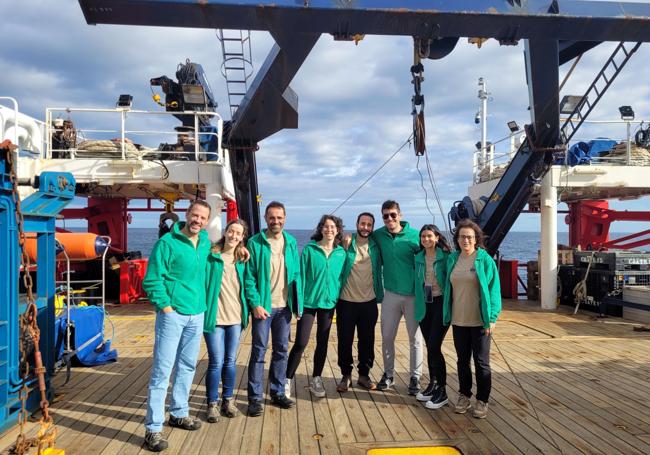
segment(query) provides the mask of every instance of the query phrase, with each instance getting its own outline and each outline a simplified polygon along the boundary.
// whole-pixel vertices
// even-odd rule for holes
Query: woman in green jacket
[[[207,291],[207,308],[204,320],[204,337],[208,352],[209,361],[206,376],[206,389],[208,406],[207,417],[208,422],[213,423],[218,421],[219,411],[225,416],[231,418],[237,416],[237,409],[234,404],[233,396],[236,372],[236,357],[242,328],[246,328],[248,321],[248,311],[244,291],[245,264],[239,260],[247,235],[247,223],[239,218],[231,221],[226,226],[224,235],[213,247],[207,261],[206,283]],[[221,406],[219,410],[219,385],[222,380]]]
[[[479,226],[470,220],[464,220],[458,223],[454,236],[454,242],[457,250],[449,255],[447,262],[447,276],[444,293],[443,322],[453,326],[453,334],[457,357],[457,366],[460,386],[458,403],[455,407],[455,413],[465,413],[471,408],[472,380],[470,361],[474,358],[477,387],[476,404],[471,413],[476,418],[486,418],[488,409],[488,402],[491,389],[491,372],[489,359],[491,335],[501,309],[500,283],[496,263],[484,249],[483,233]]]
[[[423,335],[427,351],[427,359],[430,381],[429,385],[415,396],[418,401],[426,402],[425,406],[430,409],[438,409],[448,403],[448,398],[446,392],[446,365],[444,356],[442,352],[442,343],[450,326],[443,324],[443,294],[446,278],[446,261],[451,249],[445,237],[436,225],[428,224],[422,227],[419,234],[421,250],[415,255],[415,318],[418,322]]]
[[[312,378],[310,382],[310,390],[314,396],[321,398],[326,395],[321,376],[326,359],[329,335],[336,305],[338,300],[341,286],[341,277],[346,257],[345,251],[341,246],[343,224],[341,219],[332,215],[323,215],[320,220],[310,243],[305,246],[301,254],[301,272],[303,287],[303,313],[297,325],[296,339],[289,355],[286,377],[289,381],[293,380],[304,350],[308,343],[314,321],[317,320],[316,347],[315,351]]]

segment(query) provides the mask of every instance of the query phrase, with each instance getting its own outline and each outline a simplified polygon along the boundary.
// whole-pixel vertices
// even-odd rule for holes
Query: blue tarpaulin
[[[101,307],[93,306],[78,307],[73,305],[70,309],[70,320],[72,321],[71,350],[77,350],[75,358],[81,365],[86,366],[102,365],[117,360],[118,355],[117,350],[111,349],[110,340],[104,340],[103,335],[104,312]],[[62,357],[66,340],[67,313],[64,309],[63,314],[56,319],[57,347],[57,360]]]
[[[568,152],[568,165],[571,166],[590,164],[593,158],[597,158],[604,152],[611,150],[617,143],[617,141],[606,139],[598,139],[587,142],[578,142],[571,147]],[[562,161],[555,164],[564,164]]]

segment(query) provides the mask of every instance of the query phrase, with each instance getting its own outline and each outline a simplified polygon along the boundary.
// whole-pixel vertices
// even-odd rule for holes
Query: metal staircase
[[[628,50],[625,42],[621,42],[617,46],[596,77],[583,96],[581,101],[577,105],[569,117],[564,123],[561,128],[560,137],[563,144],[567,144],[588,116],[631,57],[636,52],[642,43],[638,42]],[[589,101],[590,95],[594,101]]]
[[[495,253],[529,199],[534,184],[539,183],[552,164],[552,151],[542,152],[534,150],[527,137],[523,142],[483,208],[478,214],[473,211],[471,198],[467,197],[455,203],[450,213],[450,221],[457,221],[463,218],[470,218],[477,222],[487,235],[486,248],[491,254]],[[622,41],[617,46],[581,99],[560,129],[560,137],[563,144],[567,144],[597,104],[631,57],[642,43],[637,43],[629,50]],[[588,100],[590,95],[594,101]]]
[[[221,45],[223,60],[221,68],[222,74],[226,81],[231,117],[233,117],[248,89],[248,82],[253,72],[250,31],[217,29],[216,34]]]

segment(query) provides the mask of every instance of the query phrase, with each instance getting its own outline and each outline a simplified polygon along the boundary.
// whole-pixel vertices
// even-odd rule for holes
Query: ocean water
[[[500,249],[503,259],[516,259],[524,263],[528,261],[537,259],[537,252],[540,247],[540,232],[510,232],[503,241]],[[141,251],[144,257],[148,257],[154,244],[157,239],[157,229],[143,228],[129,228],[128,233],[129,251]],[[310,230],[292,230],[288,229],[287,231],[296,237],[300,251],[307,242],[308,243],[313,232]],[[568,233],[564,232],[558,232],[558,244],[568,244]]]

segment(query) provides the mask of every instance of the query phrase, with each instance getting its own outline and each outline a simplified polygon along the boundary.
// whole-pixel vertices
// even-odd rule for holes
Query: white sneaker
[[[326,396],[326,394],[323,383],[322,379],[320,376],[316,376],[311,379],[309,388],[310,388],[311,393],[315,396],[319,398],[322,398]]]
[[[292,397],[291,396],[291,390],[292,380],[289,378],[285,378],[284,388],[285,396],[288,398]]]

